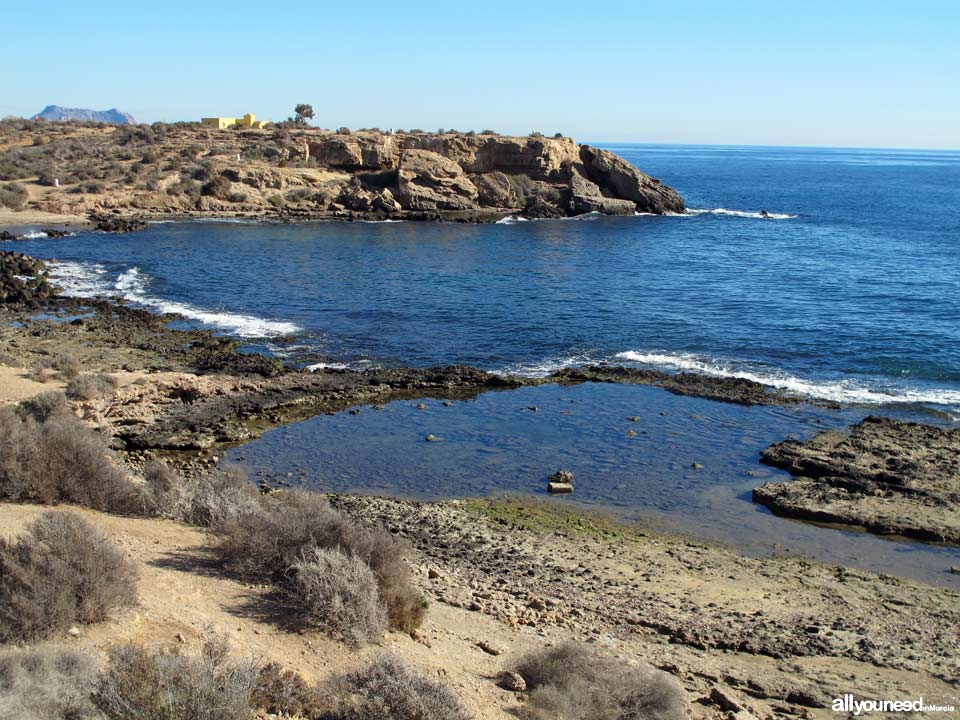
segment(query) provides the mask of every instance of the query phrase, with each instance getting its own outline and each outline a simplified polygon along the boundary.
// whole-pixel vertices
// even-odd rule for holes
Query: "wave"
[[[710,359],[687,353],[669,353],[626,351],[615,355],[616,360],[682,371],[689,371],[717,377],[728,377],[750,380],[802,396],[817,399],[849,404],[883,405],[890,404],[926,404],[952,406],[960,406],[960,390],[915,387],[891,384],[885,385],[875,384],[869,385],[863,380],[846,379],[840,380],[817,380],[798,377],[774,368],[747,367],[728,362]]]
[[[721,207],[712,209],[702,208],[688,208],[685,213],[687,215],[712,215],[754,219],[779,220],[795,219],[799,216],[795,214],[775,213],[768,213],[765,217],[760,210],[759,212],[726,209]]]
[[[100,296],[119,297],[138,305],[151,308],[163,313],[175,313],[206,326],[224,330],[241,337],[259,338],[288,335],[299,332],[302,328],[292,323],[265,319],[250,315],[198,308],[189,304],[155,297],[148,294],[149,277],[137,267],[130,268],[114,276],[104,265],[64,262],[52,266],[51,279],[63,289],[63,295],[84,298]]]
[[[530,219],[519,216],[508,216],[498,220],[497,220],[495,224],[502,225],[510,225],[528,221]]]

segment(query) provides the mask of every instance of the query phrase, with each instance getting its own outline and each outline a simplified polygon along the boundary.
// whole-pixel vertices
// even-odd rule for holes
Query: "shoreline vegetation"
[[[166,317],[110,301],[60,298],[45,276],[45,263],[13,252],[0,254],[0,370],[3,374],[0,527],[0,589],[39,614],[3,616],[4,635],[34,643],[27,651],[0,646],[1,701],[26,706],[41,688],[73,687],[70,697],[43,696],[43,703],[74,703],[76,717],[122,717],[118,697],[157,703],[149,678],[183,677],[168,706],[229,686],[219,717],[398,718],[582,718],[585,703],[602,717],[713,718],[830,717],[831,700],[853,690],[869,697],[922,694],[926,700],[957,704],[960,595],[947,588],[788,557],[749,558],[730,550],[608,522],[592,514],[524,500],[483,499],[429,503],[347,495],[325,495],[255,484],[234,467],[220,467],[219,450],[298,417],[399,398],[451,398],[545,382],[633,382],[726,402],[790,405],[803,401],[749,381],[601,366],[566,370],[544,380],[498,376],[469,367],[299,371],[268,357],[238,353],[235,341],[204,331],[170,329]],[[914,500],[931,472],[949,479],[957,438],[940,435],[928,459],[918,455],[930,438],[893,424],[901,450],[867,463],[911,462]],[[90,567],[110,567],[117,588],[105,602],[88,583],[75,582]],[[837,478],[846,454],[815,438],[810,450]],[[883,486],[834,483],[865,498]],[[52,585],[29,580],[50,575],[67,579]]]
[[[239,128],[215,129],[195,123],[114,126],[88,122],[42,122],[8,119],[0,121],[0,223],[11,225],[65,222],[114,231],[139,230],[146,219],[249,218],[287,222],[319,220],[396,220],[495,222],[507,217],[558,218],[593,213],[616,215],[683,213],[684,201],[675,191],[613,153],[578,143],[560,134],[550,137],[535,132],[523,137],[502,136],[494,132],[348,130],[326,130],[288,123],[261,129]]]

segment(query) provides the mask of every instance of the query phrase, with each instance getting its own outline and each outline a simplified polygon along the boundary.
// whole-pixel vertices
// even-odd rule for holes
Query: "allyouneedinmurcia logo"
[[[856,716],[880,712],[899,712],[908,713],[925,712],[930,713],[947,712],[951,713],[955,712],[955,706],[951,704],[928,704],[922,697],[906,700],[857,700],[853,694],[846,694],[839,698],[834,698],[832,702],[832,711],[846,713]]]

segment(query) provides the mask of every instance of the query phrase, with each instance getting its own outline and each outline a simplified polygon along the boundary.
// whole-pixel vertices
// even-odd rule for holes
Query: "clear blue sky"
[[[960,1],[708,2],[541,2],[485,0],[479,3],[348,0],[337,2],[158,2],[21,1],[8,3],[2,13],[5,62],[0,75],[0,115],[31,115],[49,104],[105,109],[116,106],[146,123],[252,112],[265,119],[284,119],[298,101],[312,103],[320,126],[483,129],[517,133],[562,131],[584,140],[708,143],[960,148]]]

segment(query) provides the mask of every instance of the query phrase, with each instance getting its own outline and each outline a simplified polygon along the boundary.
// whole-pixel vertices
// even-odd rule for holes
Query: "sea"
[[[270,353],[302,368],[365,368],[376,366],[470,364],[492,371],[541,377],[561,368],[601,362],[753,379],[819,401],[843,403],[845,407],[744,408],[632,386],[547,386],[479,397],[418,412],[410,403],[392,403],[382,412],[318,417],[273,431],[230,453],[254,472],[284,472],[313,487],[432,499],[517,492],[543,495],[546,475],[562,466],[582,477],[571,501],[754,553],[784,552],[960,586],[947,568],[960,562],[958,550],[865,535],[846,528],[823,528],[774,517],[749,501],[751,487],[786,475],[758,464],[760,449],[789,435],[803,437],[877,413],[955,426],[960,420],[960,151],[599,144],[677,189],[688,203],[685,214],[536,220],[509,217],[488,225],[402,222],[158,222],[134,235],[87,233],[48,239],[38,228],[15,249],[40,257],[57,257],[54,276],[69,295],[108,295],[161,312],[179,313],[180,324],[237,336],[246,350]],[[424,433],[439,435],[443,442],[421,443]]]

